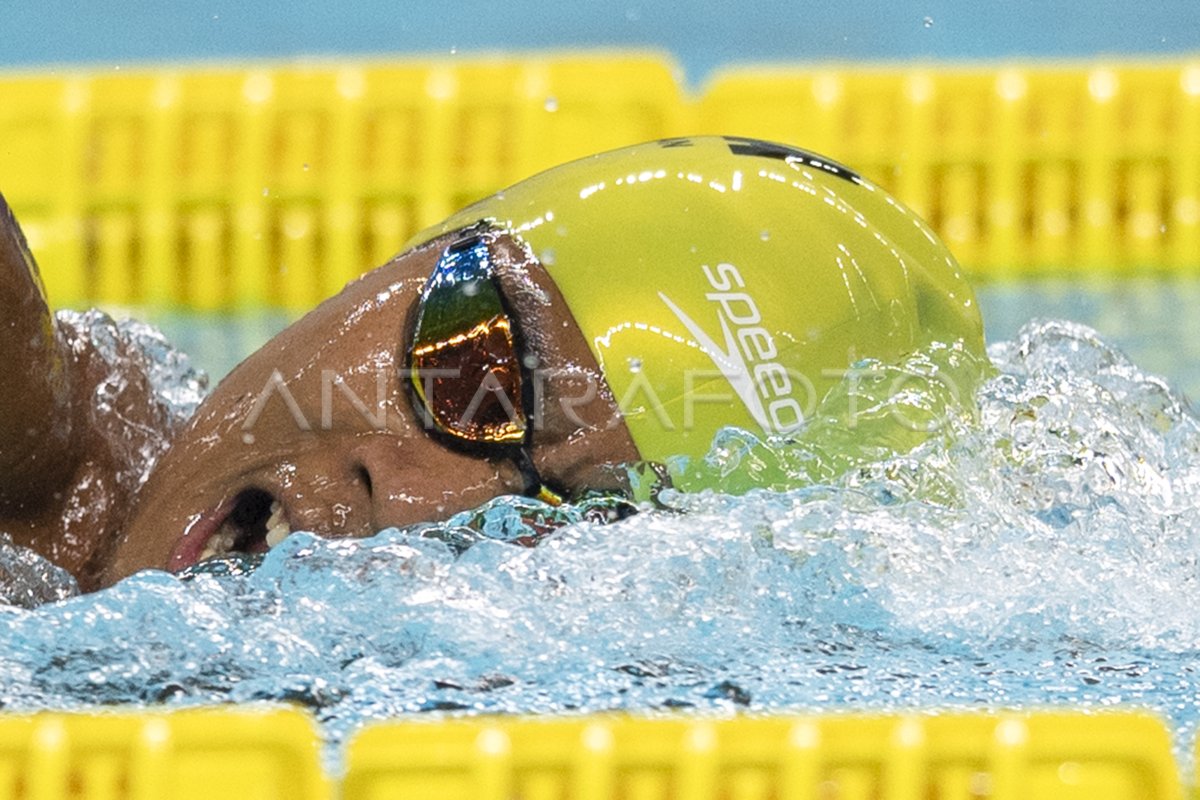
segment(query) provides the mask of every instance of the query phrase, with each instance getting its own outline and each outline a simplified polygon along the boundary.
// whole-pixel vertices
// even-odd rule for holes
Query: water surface
[[[0,706],[12,710],[140,703],[179,705],[278,698],[312,708],[333,746],[371,720],[407,714],[570,713],[615,709],[796,711],[1129,706],[1152,709],[1167,719],[1183,759],[1200,720],[1200,421],[1175,387],[1200,383],[1191,308],[1196,285],[1151,283],[1032,292],[988,286],[981,292],[998,373],[961,407],[930,387],[903,400],[944,420],[944,426],[902,456],[873,451],[871,436],[890,436],[886,413],[864,423],[859,445],[833,453],[803,436],[774,442],[727,430],[705,461],[674,465],[680,477],[702,473],[736,494],[669,490],[629,519],[602,525],[584,507],[549,509],[529,500],[503,498],[441,524],[388,530],[369,540],[334,543],[295,533],[256,566],[234,562],[184,578],[148,571],[94,595],[66,599],[31,610],[0,608]],[[190,322],[172,333],[215,372],[227,368],[234,341],[248,347],[280,320],[258,320],[209,329]],[[10,579],[56,580],[26,556],[0,547]],[[1070,315],[1103,328],[1103,334],[1076,323],[1016,323],[1042,312]],[[908,366],[924,374],[947,368],[948,353],[929,353]],[[788,469],[827,477],[786,480]],[[515,543],[525,537],[543,538],[536,548]]]

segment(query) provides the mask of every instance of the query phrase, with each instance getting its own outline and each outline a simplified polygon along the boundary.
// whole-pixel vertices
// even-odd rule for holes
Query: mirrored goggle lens
[[[450,246],[441,256],[421,294],[409,357],[411,383],[427,423],[442,433],[472,444],[520,445],[525,441],[527,428],[523,405],[521,364],[516,351],[514,325],[504,308],[485,240],[476,236]]]

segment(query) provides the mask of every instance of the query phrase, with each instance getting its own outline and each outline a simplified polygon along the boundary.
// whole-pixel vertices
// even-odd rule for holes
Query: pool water
[[[1123,352],[1142,369],[1163,377],[1175,388],[1192,398],[1200,398],[1200,317],[1193,310],[1200,307],[1200,278],[1159,278],[1151,277],[1116,279],[1080,277],[985,284],[976,287],[989,342],[1011,340],[1022,325],[1034,318],[1068,319],[1096,328],[1105,340]]]
[[[741,709],[779,711],[1133,706],[1154,709],[1169,721],[1183,762],[1200,717],[1200,422],[1177,387],[1200,387],[1200,354],[1187,312],[1200,284],[1130,282],[1100,286],[984,287],[980,293],[998,373],[961,409],[932,392],[904,401],[941,412],[947,427],[904,455],[886,457],[865,449],[829,480],[732,495],[665,491],[657,506],[614,524],[597,524],[583,508],[547,509],[530,500],[503,498],[441,524],[386,531],[369,540],[333,542],[295,533],[255,567],[235,561],[185,578],[147,571],[106,591],[25,610],[1,608],[0,705],[10,710],[140,703],[188,704],[279,699],[303,703],[322,721],[336,762],[337,744],[367,721],[401,714],[560,713],[614,709]],[[743,433],[720,436],[708,462],[675,466],[680,474],[707,470],[731,487],[820,456],[793,442],[761,442]],[[184,333],[215,337],[219,353],[195,349],[202,364],[218,374],[230,365],[219,360],[235,339],[250,346],[283,320],[262,318],[206,332],[170,330],[184,347],[197,347]],[[535,533],[523,520],[539,513],[564,523],[533,549],[513,542]],[[1102,333],[1076,323],[1027,322],[1040,313],[1090,323]],[[10,550],[4,565],[11,575],[36,566],[18,564]]]

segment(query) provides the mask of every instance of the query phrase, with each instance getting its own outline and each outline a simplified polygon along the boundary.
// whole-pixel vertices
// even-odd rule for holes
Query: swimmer
[[[175,438],[144,481],[130,478],[132,444],[162,433],[164,422],[146,376],[133,370],[114,386],[87,336],[51,315],[34,260],[7,205],[0,209],[0,253],[6,321],[0,336],[4,363],[12,366],[0,392],[0,529],[73,573],[85,591],[105,586],[144,568],[179,570],[216,554],[265,551],[295,529],[332,537],[364,537],[388,527],[441,519],[504,494],[524,494],[553,504],[587,491],[620,491],[625,480],[619,465],[677,454],[703,456],[720,427],[733,424],[767,436],[795,431],[853,362],[868,357],[891,363],[935,340],[983,353],[982,325],[969,287],[950,254],[921,220],[849,168],[803,150],[739,137],[696,137],[657,141],[584,159],[550,170],[462,210],[286,329],[230,372]]]

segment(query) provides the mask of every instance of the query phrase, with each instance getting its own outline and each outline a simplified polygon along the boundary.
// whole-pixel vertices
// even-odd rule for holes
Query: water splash
[[[725,431],[706,460],[673,465],[679,484],[717,477],[724,491],[659,490],[658,505],[621,520],[623,508],[598,504],[552,509],[523,498],[501,498],[442,524],[387,530],[366,541],[329,541],[295,533],[255,564],[230,560],[179,576],[144,572],[104,592],[25,610],[1,609],[0,704],[9,709],[289,699],[313,708],[334,745],[369,720],[411,713],[541,712],[720,707],[783,710],[1139,705],[1156,709],[1172,722],[1182,751],[1200,719],[1200,614],[1196,606],[1200,483],[1200,422],[1180,397],[1079,325],[1037,322],[989,351],[997,371],[970,397],[956,399],[945,377],[976,368],[952,347],[921,354],[900,368],[864,363],[867,372],[924,376],[891,400],[873,394],[876,381],[842,387],[803,432],[789,440],[762,441],[743,431]],[[840,428],[853,401],[863,413],[854,436]]]
[[[130,475],[127,479],[135,489],[144,482],[159,455],[164,451],[173,434],[189,420],[207,393],[208,379],[204,372],[193,367],[186,355],[174,348],[156,328],[140,321],[128,319],[116,320],[97,309],[82,312],[63,310],[56,313],[56,323],[73,341],[90,343],[96,358],[103,364],[104,374],[96,386],[94,402],[90,408],[97,429],[102,430],[110,446],[121,454],[114,458],[115,463],[129,465]],[[149,428],[131,428],[115,404],[115,399],[127,390],[132,380],[146,380],[150,390],[151,416],[157,423]]]
[[[88,410],[112,455],[112,463],[125,465],[118,478],[131,493],[141,486],[174,433],[191,418],[207,390],[207,375],[191,366],[186,355],[173,348],[156,328],[134,320],[116,320],[101,311],[58,311],[55,320],[71,347],[88,342],[91,367],[99,366],[99,374]],[[28,607],[77,595],[78,585],[69,574],[27,548],[14,544],[9,534],[0,532],[0,603]],[[153,424],[137,426],[117,410],[130,395],[132,382],[144,380],[150,390],[145,417]],[[131,396],[140,398],[142,393],[134,390]]]
[[[27,548],[15,544],[10,535],[0,532],[0,606],[5,604],[25,608],[35,608],[44,604],[73,597],[79,593],[77,582],[68,572],[46,560]]]
[[[92,309],[84,312],[61,310],[56,313],[56,323],[75,332],[78,338],[90,341],[110,368],[110,380],[119,381],[133,369],[146,376],[156,399],[167,419],[169,432],[175,430],[189,420],[208,391],[208,379],[204,372],[193,367],[187,355],[176,349],[156,327],[134,319],[115,319],[101,311]]]

